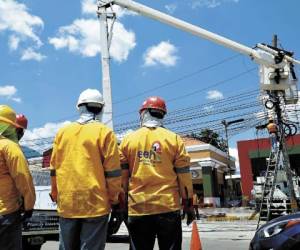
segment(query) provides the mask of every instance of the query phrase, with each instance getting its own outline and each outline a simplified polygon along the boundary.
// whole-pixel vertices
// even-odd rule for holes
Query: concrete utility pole
[[[98,16],[100,24],[100,30],[101,50],[102,72],[102,86],[103,90],[102,91],[105,104],[104,108],[103,121],[106,125],[113,129],[112,106],[112,94],[111,87],[110,64],[110,57],[109,52],[110,42],[108,30],[108,25],[107,18],[108,20],[107,10],[105,7],[102,7],[98,8]]]

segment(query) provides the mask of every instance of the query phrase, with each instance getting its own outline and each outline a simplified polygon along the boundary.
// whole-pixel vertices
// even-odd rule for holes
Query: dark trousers
[[[133,250],[153,250],[155,242],[155,238],[157,237],[160,250],[180,250],[182,243],[182,231],[180,211],[152,215],[138,216],[129,216],[128,221],[128,226]]]
[[[105,248],[107,232],[108,219],[108,215],[92,218],[88,218],[70,219],[61,217],[59,221],[60,227],[60,243],[59,250],[101,250]]]
[[[196,219],[199,220],[200,218],[199,212],[198,209],[198,205],[194,205],[193,208],[194,206],[195,216],[196,214]]]
[[[21,250],[22,248],[22,228],[20,212],[18,211],[13,213],[5,215],[0,215],[0,249],[11,250]]]

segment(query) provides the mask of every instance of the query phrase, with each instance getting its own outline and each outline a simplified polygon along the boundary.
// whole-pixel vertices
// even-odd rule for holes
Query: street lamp
[[[228,166],[229,170],[230,180],[231,185],[230,185],[231,187],[233,182],[232,179],[231,171],[230,160],[229,147],[228,130],[228,126],[229,126],[236,123],[242,122],[245,120],[242,118],[240,119],[239,119],[227,122],[228,121],[224,120],[221,122],[224,126],[225,130],[226,142],[226,148],[227,152]],[[231,200],[231,190],[229,193],[229,197]]]

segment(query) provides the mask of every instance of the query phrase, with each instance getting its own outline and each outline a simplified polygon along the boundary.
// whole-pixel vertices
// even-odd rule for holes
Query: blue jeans
[[[182,229],[180,211],[173,212],[159,214],[139,216],[128,216],[128,226],[130,234],[132,245],[132,249],[137,250],[153,250],[155,242],[156,237],[157,237],[160,250],[181,250],[182,240]]]
[[[60,243],[59,250],[101,250],[105,248],[106,239],[107,235],[108,215],[98,217],[90,218],[64,218],[60,217],[59,221],[60,227]]]
[[[275,133],[271,133],[270,136],[271,146],[272,152],[276,153],[275,152],[277,151],[277,146],[278,148],[277,143],[277,135]]]
[[[0,215],[0,249],[11,250],[21,250],[22,248],[22,226],[20,213],[21,212],[17,211],[10,214],[4,215]]]

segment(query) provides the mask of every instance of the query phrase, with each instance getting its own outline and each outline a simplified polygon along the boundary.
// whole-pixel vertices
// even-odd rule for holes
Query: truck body
[[[273,201],[271,205],[272,213],[273,214],[281,215],[289,213],[291,209],[291,204],[290,200],[289,193],[287,178],[284,170],[278,170],[277,178],[273,196]],[[262,197],[263,189],[265,181],[265,177],[263,176],[258,176],[255,181],[254,184],[252,192],[253,199],[255,200],[256,206],[256,210],[259,211]],[[300,196],[299,189],[299,177],[297,176],[293,176],[293,187],[295,191],[296,197],[298,200]]]
[[[41,171],[32,171],[33,180],[35,185],[36,197],[36,202],[34,208],[33,216],[27,220],[23,223],[22,238],[23,250],[39,250],[43,244],[47,241],[59,241],[59,218],[56,211],[56,204],[51,201],[49,194],[51,189],[50,184],[50,178],[48,170],[43,170]]]

